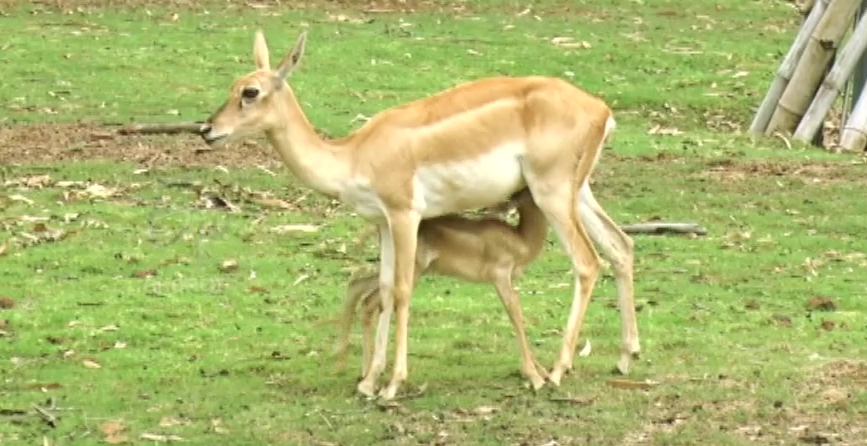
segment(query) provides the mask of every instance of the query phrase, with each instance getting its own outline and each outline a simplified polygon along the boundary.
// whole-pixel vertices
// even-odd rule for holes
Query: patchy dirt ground
[[[815,184],[839,181],[862,183],[867,183],[867,179],[860,173],[844,164],[839,163],[821,162],[787,161],[783,162],[767,160],[738,161],[730,160],[709,162],[706,169],[696,176],[700,178],[709,178],[717,181],[734,182],[746,180],[752,177],[771,177],[775,176],[799,179],[807,183]],[[863,163],[857,159],[852,158],[853,163]]]
[[[17,125],[0,127],[0,165],[31,164],[51,163],[69,160],[104,160],[136,163],[144,167],[209,165],[240,166],[263,165],[270,168],[280,167],[280,161],[270,147],[257,141],[234,144],[222,150],[209,150],[207,146],[197,135],[118,135],[115,127],[106,127],[84,124],[41,124],[37,125]]]
[[[279,0],[254,0],[242,2],[231,2],[223,0],[37,0],[30,3],[29,7],[62,10],[67,11],[85,7],[114,7],[118,8],[155,7],[183,9],[220,8],[228,9],[245,8],[265,9],[269,8],[335,10],[349,10],[373,14],[394,12],[407,13],[418,11],[459,12],[502,10],[522,10],[528,7],[523,5],[493,4],[463,0],[295,0],[291,1]],[[548,1],[544,7],[534,7],[533,11],[540,12],[574,13],[580,12],[582,8],[569,0]],[[20,0],[0,0],[0,11],[22,6]]]

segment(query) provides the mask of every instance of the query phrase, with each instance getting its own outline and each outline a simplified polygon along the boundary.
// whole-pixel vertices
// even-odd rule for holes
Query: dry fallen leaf
[[[362,19],[348,16],[343,14],[328,14],[328,18],[332,21],[340,22],[344,22],[357,24],[361,24],[368,23],[369,20]]]
[[[222,420],[219,418],[215,418],[211,420],[211,429],[216,433],[220,434],[224,434],[229,432],[226,428],[222,427]]]
[[[498,407],[488,406],[479,406],[473,410],[473,412],[479,415],[489,415],[494,413],[498,411],[499,409]]]
[[[14,300],[8,297],[0,297],[0,309],[9,309],[14,308],[15,304]]]
[[[293,282],[293,286],[295,286],[301,283],[310,277],[306,274],[302,274]]]
[[[684,134],[684,132],[676,128],[669,128],[663,127],[657,124],[653,126],[650,130],[646,133],[652,135],[657,135],[676,136]]]
[[[265,207],[281,209],[292,209],[295,207],[290,203],[280,199],[267,197],[251,197],[250,201],[260,206]]]
[[[182,437],[175,435],[166,434],[162,434],[142,433],[139,437],[144,440],[148,440],[156,442],[176,442],[183,441]]]
[[[29,177],[24,180],[23,185],[26,187],[31,187],[40,188],[48,186],[52,183],[52,178],[48,175],[39,175],[37,176]]]
[[[556,46],[566,48],[580,48],[589,49],[593,46],[589,42],[585,41],[576,41],[570,37],[554,37],[549,41]]]
[[[592,350],[592,348],[589,339],[585,341],[585,345],[579,353],[579,357],[586,357],[590,355]]]
[[[772,314],[772,319],[779,325],[787,328],[792,327],[792,319],[787,316],[778,314],[774,314],[773,316]]]
[[[281,225],[270,228],[270,231],[279,234],[291,232],[316,232],[320,229],[318,226],[310,224],[287,224],[285,225]]]
[[[124,431],[125,427],[118,421],[111,421],[113,422],[108,422],[102,425],[101,430],[106,435],[112,435]]]
[[[103,442],[110,444],[121,444],[129,442],[128,438],[124,432],[126,428],[118,421],[104,423],[101,427],[101,429],[105,437],[104,436]]]
[[[227,259],[220,264],[219,270],[223,273],[228,273],[236,271],[239,267],[238,262],[234,259]]]
[[[160,428],[161,427],[172,427],[177,426],[182,424],[182,422],[176,418],[170,417],[167,416],[162,418],[159,423]]]
[[[829,298],[820,296],[815,296],[808,301],[807,306],[808,310],[815,311],[836,311],[837,307],[836,302]]]
[[[26,197],[21,195],[16,194],[8,197],[10,200],[15,201],[23,202],[29,205],[33,205],[35,202]]]
[[[86,193],[95,198],[107,198],[112,196],[117,193],[117,188],[108,188],[99,184],[92,184],[85,189]]]
[[[58,181],[55,185],[55,186],[63,188],[80,187],[84,185],[84,182],[80,181],[72,181],[65,180],[61,181]]]
[[[153,277],[157,275],[157,271],[154,269],[147,269],[145,270],[137,271],[132,274],[132,277],[139,278],[148,278]]]
[[[101,368],[101,365],[94,361],[92,360],[86,359],[82,361],[82,364],[87,368],[93,369],[97,369]]]

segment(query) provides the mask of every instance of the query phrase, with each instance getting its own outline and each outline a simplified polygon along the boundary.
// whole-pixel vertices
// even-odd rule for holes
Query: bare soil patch
[[[114,128],[89,124],[32,124],[0,127],[0,165],[14,165],[55,163],[67,161],[98,160],[135,163],[145,167],[172,166],[244,166],[263,165],[269,168],[278,168],[281,164],[279,158],[263,141],[250,141],[232,145],[220,150],[210,150],[200,138],[194,135],[117,135]]]
[[[867,178],[858,174],[857,169],[852,169],[849,165],[842,163],[820,162],[774,161],[744,161],[725,160],[709,163],[706,169],[699,173],[699,177],[728,182],[741,181],[757,177],[772,177],[776,176],[801,179],[806,182],[816,184],[842,181],[853,182],[867,182]]]
[[[863,390],[867,384],[867,362],[860,360],[841,359],[831,361],[813,371],[798,394],[802,395],[798,414],[792,417],[792,426],[789,430],[795,434],[801,442],[809,444],[829,444],[850,445],[859,444],[867,434],[867,413],[858,403],[857,393]]]

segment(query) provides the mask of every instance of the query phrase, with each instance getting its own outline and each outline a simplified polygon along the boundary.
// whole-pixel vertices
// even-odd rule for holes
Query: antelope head
[[[292,97],[291,88],[286,81],[288,77],[297,66],[303,55],[306,42],[306,32],[302,32],[295,45],[284,57],[275,70],[270,67],[269,51],[262,31],[256,31],[253,52],[256,70],[237,79],[232,84],[227,101],[210,117],[199,133],[208,145],[217,147],[231,140],[275,129],[286,125],[283,110],[287,102],[287,95]]]

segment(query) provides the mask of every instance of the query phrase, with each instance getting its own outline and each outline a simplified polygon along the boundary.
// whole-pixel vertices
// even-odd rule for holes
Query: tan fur
[[[557,385],[565,372],[571,369],[577,338],[601,266],[594,242],[615,265],[623,329],[620,369],[626,371],[631,355],[639,351],[633,299],[632,272],[632,241],[612,222],[593,197],[586,182],[614,125],[611,110],[604,102],[560,79],[541,77],[496,77],[462,84],[425,98],[381,112],[350,136],[329,141],[321,139],[307,120],[286,78],[297,67],[307,42],[304,33],[275,69],[271,69],[265,38],[257,31],[253,52],[257,70],[234,81],[227,102],[210,118],[202,136],[211,145],[264,132],[292,173],[309,188],[343,201],[364,218],[378,226],[381,240],[380,295],[383,310],[378,321],[373,356],[367,374],[358,385],[358,391],[372,396],[385,366],[391,314],[395,314],[395,360],[390,382],[379,395],[390,400],[408,375],[407,344],[410,295],[414,284],[419,226],[422,220],[497,204],[527,187],[571,259],[575,280],[573,296],[559,356],[549,380]],[[480,159],[496,168],[483,169]]]
[[[539,365],[531,350],[526,336],[519,298],[512,284],[523,275],[525,268],[542,252],[548,228],[547,221],[526,189],[516,197],[515,202],[519,216],[518,226],[514,227],[500,219],[492,218],[475,219],[452,215],[425,220],[420,223],[416,256],[415,283],[425,274],[449,276],[469,281],[491,283],[495,288],[515,331],[521,356],[522,371],[535,390],[543,386],[548,372]],[[347,296],[341,320],[337,351],[341,364],[349,343],[349,336],[358,304],[362,304],[363,350],[362,377],[366,375],[372,358],[374,319],[380,314],[381,304],[379,297],[379,271],[375,270],[351,279],[347,287]]]

